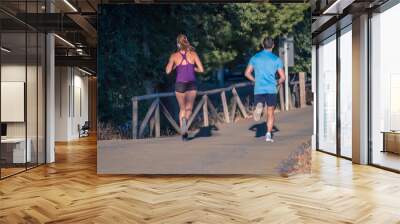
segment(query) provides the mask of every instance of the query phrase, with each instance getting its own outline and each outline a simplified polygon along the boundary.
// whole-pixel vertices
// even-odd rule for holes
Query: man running
[[[254,82],[255,82],[254,93],[254,99],[256,106],[253,116],[256,121],[259,121],[264,108],[265,119],[266,119],[267,132],[265,137],[267,142],[273,142],[272,131],[274,124],[274,112],[277,102],[277,98],[278,86],[284,82],[286,78],[284,73],[282,60],[279,57],[272,53],[274,46],[274,42],[272,38],[266,37],[262,43],[264,49],[253,56],[250,60],[245,72],[246,78]],[[276,73],[280,74],[278,82],[275,77]],[[254,77],[252,74],[254,70]]]

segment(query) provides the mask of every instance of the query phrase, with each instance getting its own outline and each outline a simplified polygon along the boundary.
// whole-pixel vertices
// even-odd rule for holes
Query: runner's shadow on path
[[[213,125],[211,125],[207,127],[201,127],[193,136],[189,136],[188,139],[188,140],[192,140],[196,138],[209,137],[213,136],[213,132],[217,131],[219,130],[217,126]]]
[[[265,122],[260,123],[256,124],[255,124],[250,127],[249,130],[255,132],[255,138],[262,137],[266,135],[267,129],[266,131],[266,126]],[[280,131],[274,124],[272,131],[272,133],[278,132]]]

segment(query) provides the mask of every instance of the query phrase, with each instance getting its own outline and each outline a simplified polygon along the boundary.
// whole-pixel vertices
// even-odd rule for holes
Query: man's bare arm
[[[278,85],[280,85],[285,82],[286,78],[285,73],[283,69],[279,69],[278,72],[279,77],[280,77],[278,81]]]
[[[248,65],[246,69],[244,74],[246,78],[253,82],[255,82],[255,79],[253,75],[252,76],[253,71],[253,67],[252,65]]]

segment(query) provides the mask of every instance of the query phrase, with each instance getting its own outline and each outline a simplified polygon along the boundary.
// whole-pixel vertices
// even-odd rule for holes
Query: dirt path
[[[274,143],[268,143],[264,141],[265,125],[261,122],[255,122],[251,119],[242,120],[231,124],[222,124],[214,128],[204,128],[195,133],[191,133],[192,139],[186,142],[182,142],[179,136],[155,139],[127,140],[111,140],[98,142],[98,172],[104,174],[262,174],[277,174],[277,167],[293,153],[303,143],[311,139],[313,124],[312,120],[313,114],[312,107],[305,108],[277,114],[277,119]]]

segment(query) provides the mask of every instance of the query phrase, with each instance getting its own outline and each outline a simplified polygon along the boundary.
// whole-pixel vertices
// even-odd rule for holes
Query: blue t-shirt
[[[249,64],[253,67],[255,76],[255,81],[254,94],[277,94],[277,82],[275,76],[277,71],[283,68],[283,63],[281,59],[277,56],[271,52],[267,50],[262,50],[256,54],[250,59]]]

